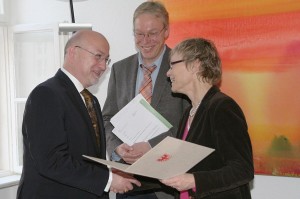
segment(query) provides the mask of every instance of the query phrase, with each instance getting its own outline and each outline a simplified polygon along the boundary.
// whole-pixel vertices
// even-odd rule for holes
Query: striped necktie
[[[152,80],[151,75],[152,73],[156,68],[155,64],[154,66],[147,67],[143,65],[141,65],[141,66],[143,70],[144,77],[140,88],[139,91],[148,102],[151,103],[152,93]]]

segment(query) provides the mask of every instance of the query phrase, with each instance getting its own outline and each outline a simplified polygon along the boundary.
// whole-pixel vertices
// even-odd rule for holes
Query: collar
[[[78,92],[80,93],[84,88],[82,84],[80,83],[78,79],[75,78],[77,77],[75,77],[69,72],[64,68],[63,67],[61,68],[62,72],[63,72],[68,76],[75,86]]]

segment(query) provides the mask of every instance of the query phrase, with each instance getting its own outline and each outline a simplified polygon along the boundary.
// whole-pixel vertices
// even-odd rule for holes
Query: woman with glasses
[[[220,83],[222,75],[221,62],[217,50],[212,42],[202,38],[186,39],[180,43],[171,51],[170,60],[170,68],[166,75],[171,79],[172,88],[172,92],[185,94],[191,100],[192,105],[185,113],[180,123],[177,137],[183,140],[216,149],[213,153],[195,166],[185,174],[168,179],[162,180],[164,184],[172,187],[178,191],[177,197],[183,199],[191,197],[193,198],[218,199],[251,199],[249,183],[254,177],[252,150],[251,142],[248,133],[246,119],[239,105],[229,96],[221,92],[218,86]]]

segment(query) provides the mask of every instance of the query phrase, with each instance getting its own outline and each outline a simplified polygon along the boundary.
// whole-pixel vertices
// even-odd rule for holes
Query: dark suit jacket
[[[254,172],[251,141],[248,134],[247,125],[243,112],[235,101],[223,93],[216,87],[212,87],[207,93],[203,99],[201,104],[197,111],[189,130],[186,140],[190,142],[216,149],[213,153],[193,167],[188,173],[193,173],[196,181],[196,194],[190,189],[190,194],[196,198],[215,199],[251,199],[249,186],[249,182],[254,178]],[[182,138],[184,130],[189,114],[189,108],[184,115],[179,127],[178,138]]]
[[[107,140],[107,150],[110,156],[116,147],[123,143],[123,142],[116,137],[112,132],[113,127],[109,120],[135,97],[135,92],[138,67],[138,53],[133,55],[113,64],[111,71],[108,87],[107,96],[103,109],[103,116]],[[169,56],[170,48],[167,47],[163,57],[159,72],[155,84],[151,104],[158,112],[170,122],[174,126],[169,131],[149,141],[152,146],[155,145],[168,135],[175,137],[180,119],[184,111],[189,105],[188,101],[181,95],[174,95],[171,90],[171,85],[169,79],[166,74],[169,69]],[[147,186],[143,186],[139,189],[148,189],[144,187],[152,187],[156,188],[161,186],[157,180],[153,180],[147,179],[147,183],[155,181],[152,185]],[[168,196],[161,192],[155,194],[160,198],[167,198]],[[142,182],[143,185],[145,185],[144,179],[139,178]],[[167,189],[165,186],[165,192]]]
[[[123,143],[123,142],[116,137],[112,132],[113,127],[109,120],[135,97],[135,92],[138,67],[138,54],[136,54],[131,56],[113,64],[111,71],[108,87],[107,96],[103,109],[103,116],[106,133],[107,143],[107,150],[110,156],[116,147]],[[168,135],[175,137],[180,119],[184,111],[188,106],[187,100],[181,95],[172,94],[169,78],[165,75],[169,69],[169,56],[170,48],[167,47],[161,64],[159,73],[156,80],[151,103],[152,106],[174,126],[169,132],[150,141],[150,145],[155,145]]]
[[[101,113],[100,106],[95,96],[94,101],[97,106],[98,118],[101,134],[101,149],[96,147],[96,139],[90,118],[82,98],[69,78],[60,70],[59,70],[54,77],[37,86],[31,93],[28,98],[25,109],[22,129],[24,145],[23,170],[17,196],[18,199],[86,199],[107,198],[108,193],[103,192],[109,177],[109,172],[106,167],[83,160],[82,155],[87,155],[105,158],[105,137]]]

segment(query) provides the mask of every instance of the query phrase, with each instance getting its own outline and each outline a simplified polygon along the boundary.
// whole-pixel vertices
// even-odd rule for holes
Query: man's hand
[[[140,143],[136,143],[131,146],[130,146],[125,143],[124,143],[120,145],[116,148],[116,152],[126,163],[131,164],[132,164],[141,157],[152,148],[148,142],[138,142]]]
[[[141,152],[135,152],[133,147],[128,145],[125,143],[124,143],[120,145],[116,148],[115,152],[126,162],[126,163],[131,164],[133,163],[143,155]]]
[[[118,171],[117,173],[113,172],[112,181],[110,189],[110,191],[117,193],[121,193],[122,194],[127,192],[128,191],[133,189],[133,185],[131,184],[134,184],[138,186],[141,186],[141,183],[130,175],[126,175],[125,173]],[[122,173],[122,177],[121,175],[118,175]]]
[[[136,154],[142,154],[141,156],[145,154],[147,152],[152,148],[150,144],[147,142],[139,142],[134,144],[133,143],[132,148],[134,150],[130,151]]]

